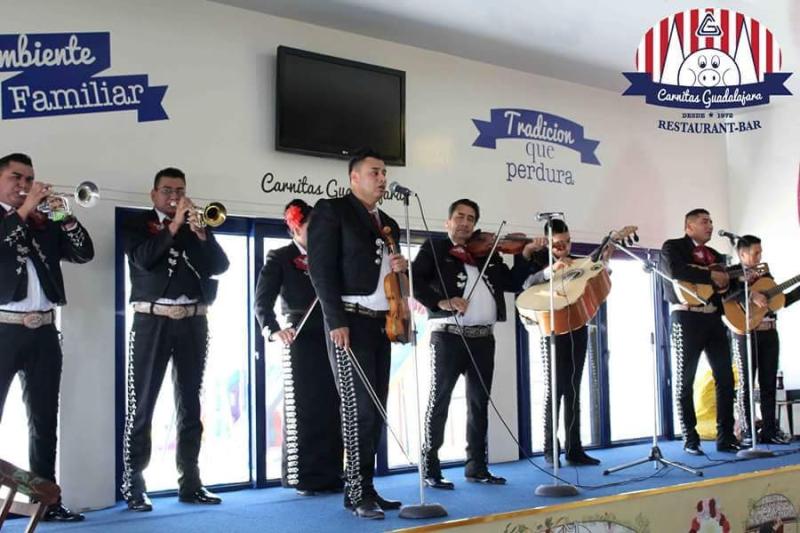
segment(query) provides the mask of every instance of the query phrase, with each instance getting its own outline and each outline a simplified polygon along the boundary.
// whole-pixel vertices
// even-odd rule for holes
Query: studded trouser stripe
[[[736,406],[741,432],[742,435],[749,435],[750,429],[748,380],[751,376],[747,371],[748,365],[746,352],[742,353],[737,337],[735,335],[732,344],[733,356],[736,366],[739,378],[737,383]]]
[[[432,462],[435,461],[437,470],[439,465],[438,457],[429,456],[432,452],[431,448],[432,436],[432,415],[434,407],[437,390],[436,370],[437,358],[436,348],[435,344],[431,343],[429,348],[430,352],[430,377],[431,383],[425,418],[425,442],[423,468],[425,477],[441,475],[439,471],[435,472],[431,471],[433,466]]]
[[[343,440],[345,452],[345,475],[347,483],[347,495],[353,505],[359,505],[363,496],[363,482],[361,474],[361,462],[359,444],[358,410],[352,364],[345,350],[337,347],[335,351],[337,370],[341,399],[341,409]]]
[[[132,469],[130,455],[130,445],[131,435],[135,418],[137,405],[134,381],[134,366],[135,362],[134,355],[135,330],[131,330],[129,337],[128,348],[128,359],[126,384],[127,408],[123,438],[123,470],[121,491],[124,498],[129,498],[131,494]]]
[[[682,394],[686,385],[683,378],[684,374],[684,345],[683,326],[679,323],[673,320],[671,331],[671,350],[673,359],[676,365],[676,383],[675,387],[676,409],[681,428],[681,431],[685,439],[687,436],[687,429],[684,416],[681,399]]]
[[[290,486],[295,486],[299,484],[300,462],[300,444],[298,430],[297,409],[295,393],[294,375],[290,347],[284,344],[282,355],[284,398],[284,454],[286,483]]]

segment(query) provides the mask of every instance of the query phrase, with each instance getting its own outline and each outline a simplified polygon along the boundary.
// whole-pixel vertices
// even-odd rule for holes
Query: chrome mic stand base
[[[437,503],[422,503],[414,505],[406,505],[402,506],[399,512],[399,518],[418,519],[437,518],[447,516],[448,514],[445,508],[441,505]]]
[[[604,470],[602,475],[607,475],[618,471],[650,462],[655,463],[663,468],[668,467],[673,467],[694,475],[701,477],[703,476],[703,472],[699,470],[693,469],[683,464],[665,459],[658,445],[654,445],[651,449],[648,457],[640,459]]]
[[[572,485],[566,484],[544,484],[537,486],[534,493],[538,496],[551,497],[564,497],[575,496],[579,494],[578,489]]]
[[[758,458],[774,457],[776,455],[771,451],[754,447],[752,448],[739,450],[736,455],[739,458],[749,459]]]

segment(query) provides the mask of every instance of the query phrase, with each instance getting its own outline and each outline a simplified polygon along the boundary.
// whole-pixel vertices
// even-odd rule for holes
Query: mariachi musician
[[[776,313],[768,310],[764,316],[751,333],[751,342],[753,365],[752,371],[748,372],[746,335],[733,332],[733,354],[739,375],[736,406],[742,435],[749,438],[750,414],[749,389],[748,380],[758,372],[762,426],[758,434],[758,442],[769,444],[787,444],[792,440],[779,429],[776,420],[776,386],[780,347]],[[743,235],[736,243],[737,253],[741,264],[750,270],[756,268],[762,261],[762,248],[761,239],[753,235]],[[770,303],[766,294],[753,287],[750,298],[755,306],[767,310]],[[784,295],[784,307],[788,307],[800,299],[800,285]],[[743,304],[744,291],[741,282],[732,280],[732,291],[740,291],[737,296],[738,301]],[[764,277],[772,278],[772,274],[766,273]]]
[[[266,340],[283,342],[284,415],[282,457],[282,485],[293,488],[301,495],[312,496],[319,492],[341,491],[343,485],[342,476],[343,455],[339,409],[339,399],[328,358],[322,313],[308,273],[307,250],[307,228],[312,209],[304,200],[296,199],[287,204],[283,214],[293,243],[269,252],[256,284],[255,311]],[[282,311],[288,324],[284,329],[279,325],[274,310],[277,295],[281,296]]]
[[[715,293],[706,304],[694,305],[682,301],[672,284],[662,281],[665,298],[670,305],[671,347],[676,366],[676,402],[682,430],[685,452],[694,455],[701,455],[700,438],[696,428],[697,421],[693,397],[693,384],[701,353],[705,351],[716,383],[717,427],[717,451],[735,453],[741,448],[734,434],[734,418],[733,413],[734,385],[730,348],[726,331],[721,319],[722,302],[719,291]],[[705,246],[713,234],[713,223],[707,209],[698,208],[688,212],[684,221],[685,233],[684,237],[665,241],[661,250],[661,264],[665,273],[678,281],[696,284],[714,285],[718,290],[725,291],[729,289],[730,283],[728,272],[708,268],[725,262],[723,256],[711,247]]]
[[[446,224],[448,239],[428,239],[421,247],[412,265],[415,284],[415,297],[427,308],[431,331],[430,350],[432,374],[431,387],[425,421],[424,467],[425,483],[432,488],[453,489],[455,484],[443,477],[438,452],[443,443],[445,426],[452,392],[460,376],[465,374],[467,407],[467,456],[464,473],[466,481],[494,485],[505,484],[506,480],[489,472],[487,452],[488,404],[493,375],[495,343],[493,327],[496,322],[506,320],[505,291],[517,291],[521,276],[515,276],[497,253],[489,257],[491,239],[485,242],[483,257],[476,257],[467,246],[480,216],[479,206],[471,199],[459,199],[450,205]],[[524,246],[527,254],[540,247],[543,243],[537,240]],[[480,274],[486,262],[490,263],[481,279]]]
[[[53,198],[49,185],[34,180],[33,163],[28,155],[17,153],[0,158],[0,343],[4,344],[0,358],[0,419],[8,391],[14,376],[19,372],[23,385],[23,399],[27,408],[29,423],[29,454],[31,471],[39,477],[55,482],[55,474],[59,394],[63,358],[59,333],[55,324],[55,308],[67,304],[60,262],[64,260],[77,264],[89,262],[94,256],[92,240],[83,226],[71,214],[59,221],[50,220],[39,211],[39,206]],[[45,512],[43,519],[68,522],[84,520],[84,516],[65,507],[60,500]]]
[[[586,453],[581,442],[580,417],[580,391],[588,341],[588,328],[585,323],[577,329],[556,335],[554,349],[556,361],[556,408],[557,418],[562,398],[564,403],[565,444],[564,452],[567,462],[573,466],[590,465],[598,465],[600,461]],[[544,394],[544,455],[546,462],[553,464],[562,450],[553,451],[552,403],[550,363],[551,349],[549,336],[541,335],[541,350],[545,381]],[[548,224],[552,224],[552,242],[550,246],[554,260],[553,271],[557,271],[571,266],[577,257],[571,254],[571,238],[568,226],[563,220],[555,219],[544,225],[545,236],[551,232]],[[551,276],[549,264],[549,251],[544,247],[530,255],[523,254],[521,258],[529,261],[529,277],[524,283],[525,288],[547,282]],[[613,248],[607,247],[601,256],[604,262],[608,260]]]

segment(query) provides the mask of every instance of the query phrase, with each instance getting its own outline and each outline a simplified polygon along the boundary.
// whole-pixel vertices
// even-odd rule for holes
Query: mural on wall
[[[704,498],[696,503],[696,515],[692,518],[688,533],[731,533],[731,524],[719,507],[716,498]]]
[[[137,111],[138,122],[165,120],[169,117],[161,105],[168,86],[150,86],[147,73],[109,76],[96,76],[111,66],[111,38],[109,32],[84,33],[8,34],[0,35],[0,72],[19,73],[2,82],[2,120],[117,111]]]
[[[630,96],[644,96],[647,103],[652,105],[693,110],[681,114],[682,120],[658,120],[657,129],[680,133],[719,134],[743,132],[760,129],[762,125],[759,120],[736,121],[731,110],[769,104],[771,96],[792,95],[784,85],[791,72],[780,72],[783,59],[781,49],[772,32],[757,20],[732,10],[716,8],[684,10],[664,18],[645,32],[637,50],[635,60],[637,72],[622,73],[632,84],[623,94]]]
[[[581,163],[600,166],[600,162],[595,154],[599,141],[586,138],[583,126],[569,119],[541,111],[524,109],[496,108],[490,110],[490,120],[471,119],[478,131],[478,136],[473,143],[475,147],[495,149],[498,140],[505,139],[524,141],[523,153],[518,161],[506,161],[504,175],[507,182],[518,180],[571,186],[576,184],[574,170],[561,166],[557,158],[562,147],[579,153]]]
[[[769,494],[751,503],[745,533],[770,533],[774,532],[787,533],[798,531],[798,516],[797,511],[791,501],[784,494]]]
[[[650,533],[648,521],[640,514],[636,516],[636,524],[627,524],[620,520],[610,513],[605,513],[600,516],[592,517],[576,521],[565,516],[548,518],[542,523],[538,524],[532,529],[523,524],[506,524],[503,533],[619,533]]]

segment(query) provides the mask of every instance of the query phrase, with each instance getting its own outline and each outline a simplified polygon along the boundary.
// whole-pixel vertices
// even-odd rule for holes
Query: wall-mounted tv
[[[277,53],[276,114],[276,150],[347,159],[358,149],[368,147],[383,155],[387,164],[405,165],[405,72],[287,47],[279,45]]]

